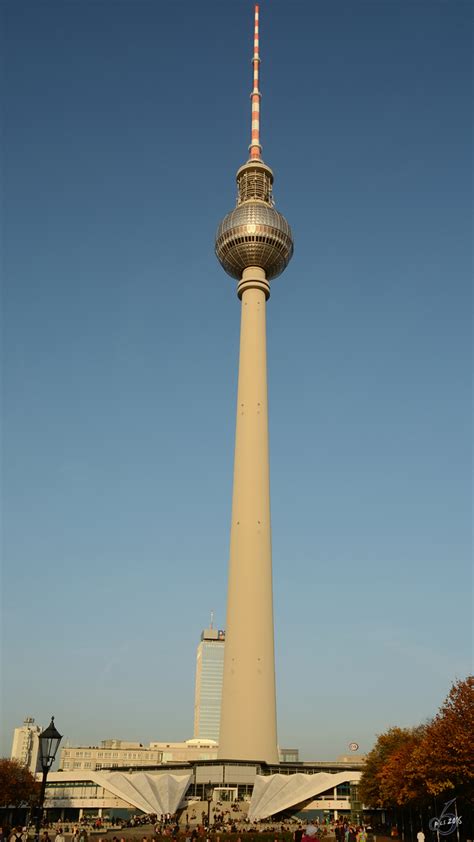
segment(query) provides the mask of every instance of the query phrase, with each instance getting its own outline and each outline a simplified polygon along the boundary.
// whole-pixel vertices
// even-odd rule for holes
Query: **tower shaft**
[[[262,760],[271,763],[278,763],[275,687],[269,470],[266,341],[266,302],[269,292],[269,286],[263,269],[251,267],[244,270],[238,290],[241,301],[241,328],[233,491],[225,654],[219,746],[219,756],[224,759]]]

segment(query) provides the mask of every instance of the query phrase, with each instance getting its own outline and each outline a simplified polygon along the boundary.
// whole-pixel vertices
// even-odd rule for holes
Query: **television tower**
[[[259,40],[259,5],[255,9],[251,138],[249,159],[236,173],[238,190],[237,205],[220,223],[216,237],[216,254],[224,270],[238,281],[237,294],[241,302],[241,328],[232,509],[225,652],[219,748],[219,758],[265,761],[278,764],[275,682],[272,583],[266,350],[266,302],[270,295],[270,281],[283,272],[292,257],[293,245],[291,230],[285,218],[275,210],[272,196],[273,172],[262,160],[260,139]]]

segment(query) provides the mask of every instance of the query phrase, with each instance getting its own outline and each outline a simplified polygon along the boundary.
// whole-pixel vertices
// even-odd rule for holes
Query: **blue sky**
[[[235,171],[246,159],[249,140],[253,5],[245,0],[120,0],[74,2],[5,0],[1,7],[5,54],[4,114],[3,471],[2,754],[9,754],[12,730],[28,714],[44,725],[54,712],[59,730],[74,744],[114,737],[142,741],[192,737],[195,648],[212,611],[224,627],[240,313],[234,282],[223,273],[213,254],[214,229],[235,203]],[[354,739],[365,752],[387,726],[416,724],[435,714],[453,680],[472,670],[471,501],[471,3],[392,0],[262,0],[261,9],[262,156],[275,172],[275,201],[294,229],[295,255],[285,274],[274,282],[268,308],[270,435],[279,742],[300,748],[303,759],[332,759]]]

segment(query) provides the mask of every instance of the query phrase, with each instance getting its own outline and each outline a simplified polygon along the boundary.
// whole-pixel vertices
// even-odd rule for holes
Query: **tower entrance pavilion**
[[[204,811],[212,821],[218,802],[223,806],[232,801],[231,819],[264,820],[274,816],[281,818],[308,810],[331,816],[351,813],[354,790],[361,776],[361,762],[282,763],[273,765],[260,762],[211,760],[144,767],[134,770],[130,768],[88,771],[52,772],[48,777],[45,804],[47,815],[51,820],[75,821],[86,815],[103,818],[142,814],[180,813],[183,821],[200,822]]]

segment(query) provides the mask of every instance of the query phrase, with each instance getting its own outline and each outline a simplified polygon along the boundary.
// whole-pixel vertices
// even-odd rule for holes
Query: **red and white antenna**
[[[253,89],[251,95],[251,109],[252,113],[250,155],[250,159],[261,159],[260,128],[260,102],[261,94],[259,90],[259,65],[260,61],[259,52],[259,6],[255,5],[255,12],[254,35],[253,68]]]

